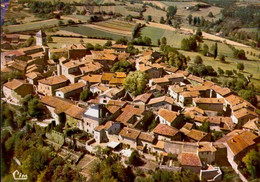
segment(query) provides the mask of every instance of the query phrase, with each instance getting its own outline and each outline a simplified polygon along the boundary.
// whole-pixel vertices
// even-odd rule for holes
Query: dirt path
[[[117,34],[127,36],[131,36],[132,34],[132,32],[128,31],[118,30],[110,28],[104,27],[98,25],[90,24],[85,24],[84,26],[90,27],[96,29],[108,32],[112,32]]]

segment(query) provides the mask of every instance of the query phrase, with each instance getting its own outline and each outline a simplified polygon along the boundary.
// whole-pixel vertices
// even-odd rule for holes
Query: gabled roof
[[[152,143],[153,143],[153,142],[155,139],[153,135],[149,133],[145,132],[141,132],[141,133],[138,138],[141,140],[146,141]]]
[[[87,75],[80,78],[83,79],[83,80],[88,82],[91,83],[101,83],[102,75]]]
[[[171,126],[164,124],[158,124],[153,130],[152,132],[156,134],[162,135],[170,137],[176,136],[175,135],[178,133],[180,132],[175,128]]]
[[[49,106],[55,108],[54,112],[57,114],[64,113],[74,118],[78,119],[82,119],[83,115],[85,111],[86,110],[82,108],[75,105],[69,100],[64,99],[52,96],[43,96],[40,101],[44,104]]]
[[[204,79],[201,78],[193,75],[191,73],[187,78],[190,80],[200,83],[204,83]]]
[[[120,135],[124,137],[136,140],[140,134],[141,132],[141,131],[134,129],[126,127],[124,127],[119,134]]]
[[[171,111],[166,109],[160,108],[159,112],[158,110],[158,115],[165,119],[167,121],[171,123],[180,115],[178,112]]]
[[[14,79],[10,81],[9,81],[2,86],[4,86],[12,90],[16,90],[18,88],[23,85],[30,85],[24,80]]]
[[[210,88],[213,90],[217,93],[223,96],[225,96],[231,93],[232,91],[228,88],[224,88],[218,85],[214,85]]]
[[[143,93],[145,94],[138,95],[133,101],[133,102],[137,102],[140,101],[144,103],[147,103],[150,98],[151,98],[152,94],[148,93]]]
[[[202,165],[200,159],[198,155],[194,153],[182,153],[181,161],[181,165],[184,166],[194,166],[201,167]]]
[[[161,78],[154,78],[152,79],[155,84],[164,83],[168,83],[169,81],[169,79],[165,77]]]
[[[192,129],[187,135],[188,137],[194,140],[199,141],[203,139],[204,137],[208,135],[208,133],[198,130],[194,129]]]
[[[199,142],[199,146],[198,151],[201,152],[216,152],[216,148],[213,146],[212,142]]]
[[[245,125],[244,123],[243,128],[249,129],[255,131],[260,131],[260,123],[259,118],[255,118],[251,120],[249,120]]]
[[[223,98],[193,98],[193,101],[198,104],[224,104],[225,102]]]
[[[29,72],[31,73],[27,73],[26,76],[28,78],[33,79],[37,79],[45,77],[40,73],[38,72]]]
[[[86,86],[85,83],[81,82],[79,82],[77,83],[71,84],[67,86],[57,89],[56,91],[59,91],[65,94],[66,93],[68,93],[84,87]]]
[[[251,115],[257,117],[259,116],[254,112],[248,109],[244,108],[239,110],[234,112],[233,115],[238,119],[248,115]]]
[[[103,93],[99,95],[102,96],[104,95],[109,97],[112,98],[121,91],[120,89],[116,88],[112,88],[107,90]]]
[[[248,147],[253,145],[257,142],[253,141],[260,136],[257,136],[251,132],[247,131],[244,132],[239,134],[234,136],[235,137],[230,138],[227,142],[227,144],[234,154],[235,155],[239,154],[241,152]]]
[[[200,95],[199,91],[183,91],[185,92],[181,92],[180,95],[182,95],[182,96],[187,98],[190,97],[198,97]]]
[[[141,116],[144,111],[144,109],[142,108],[136,108],[132,105],[128,105],[130,104],[126,105],[122,110],[122,112],[116,119],[116,121],[123,123],[127,125],[127,123],[132,117],[136,115],[137,116]]]
[[[63,83],[68,81],[68,77],[67,79],[64,75],[59,75],[61,76],[53,76],[39,80],[38,82],[46,85],[55,85]]]
[[[148,105],[150,105],[162,102],[166,102],[170,104],[173,104],[174,103],[174,99],[170,97],[166,96],[162,96],[160,97],[154,98],[149,101]]]

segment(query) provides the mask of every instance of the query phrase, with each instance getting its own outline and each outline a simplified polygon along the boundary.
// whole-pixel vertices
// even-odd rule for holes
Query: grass
[[[66,17],[74,19],[81,20],[83,22],[85,22],[89,20],[91,18],[89,16],[81,15],[67,15]]]
[[[58,26],[58,24],[59,20],[55,19],[51,19],[47,20],[35,22],[28,23],[16,25],[11,25],[3,27],[5,29],[3,30],[7,30],[11,33],[16,32],[28,31],[33,30],[38,30],[42,28],[48,28],[56,26]],[[68,21],[66,20],[64,23],[65,23]]]
[[[171,6],[177,6],[178,10],[176,15],[177,15],[181,16],[185,18],[190,14],[192,14],[193,18],[195,16],[199,17],[204,16],[205,19],[216,19],[220,18],[221,12],[220,14],[221,8],[213,6],[208,8],[202,8],[198,11],[191,11],[186,9],[186,7],[190,7],[200,3],[201,4],[203,3],[201,2],[195,2],[197,1],[191,2],[174,2],[166,1],[162,1],[160,2],[166,6],[166,7]],[[207,17],[207,16],[210,11],[212,12],[215,17],[216,18],[211,18]]]
[[[108,21],[104,21],[96,23],[94,24],[104,27],[111,28],[117,30],[128,31],[132,32],[133,29],[135,25],[134,23],[131,23],[123,21],[114,20],[110,20]]]
[[[159,22],[160,22],[160,19],[163,15],[164,19],[166,16],[166,12],[161,10],[159,10],[155,8],[148,6],[146,7],[148,7],[144,13],[143,16],[144,14],[144,18],[147,18],[148,15],[151,15],[152,17],[152,21]]]
[[[63,27],[59,29],[64,30],[79,34],[87,36],[96,37],[108,37],[113,39],[116,40],[124,36],[120,35],[117,34],[104,31],[89,27],[80,25],[81,26],[77,26]]]
[[[48,45],[51,49],[56,48],[62,48],[62,46],[67,45],[69,45],[73,43],[74,44],[80,44],[80,40],[83,38],[78,38],[64,37],[53,37],[53,41],[52,43],[48,43]],[[84,38],[83,39],[84,43],[90,43],[94,45],[97,44],[103,45],[108,41],[106,40],[94,39]],[[114,41],[111,42],[114,43]]]

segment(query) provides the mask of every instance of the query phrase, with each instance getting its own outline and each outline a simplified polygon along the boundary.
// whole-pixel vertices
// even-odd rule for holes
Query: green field
[[[133,29],[135,25],[135,23],[131,23],[124,21],[112,20],[108,20],[110,21],[104,21],[95,23],[95,25],[98,25],[104,27],[111,28],[117,30],[127,31],[132,32]]]
[[[76,26],[64,27],[60,28],[60,30],[64,30],[75,33],[80,34],[85,36],[98,37],[108,37],[113,39],[116,40],[124,36],[118,34],[112,33],[110,33],[106,31],[100,30],[85,26],[81,25],[80,26]],[[130,40],[130,37],[129,38]]]
[[[27,23],[26,24],[12,25],[11,25],[3,27],[4,30],[6,30],[11,33],[16,32],[28,31],[33,30],[38,30],[42,28],[48,28],[56,26],[58,26],[58,24],[59,20],[55,19],[51,19],[47,20],[35,22]],[[68,22],[66,21],[68,20],[63,20],[64,23]]]
[[[180,48],[181,46],[181,42],[183,38],[187,38],[190,36],[182,34],[175,32],[171,30],[167,30],[155,27],[149,26],[144,28],[143,28],[141,32],[142,36],[146,36],[151,38],[154,45],[157,45],[157,40],[163,38],[161,37],[166,37],[167,39],[167,44],[177,48]]]
[[[67,15],[66,17],[74,19],[81,20],[83,22],[87,22],[90,18],[90,16],[80,15]]]

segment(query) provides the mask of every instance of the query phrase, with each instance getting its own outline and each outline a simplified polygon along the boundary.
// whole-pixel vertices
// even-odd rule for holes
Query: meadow
[[[116,33],[111,33],[107,31],[103,30],[101,30],[94,28],[83,25],[78,25],[80,26],[61,27],[60,30],[64,30],[75,33],[80,34],[85,36],[98,37],[108,37],[113,39],[116,40],[122,37],[123,37],[123,35],[115,34]],[[129,38],[130,40],[130,37]]]
[[[4,31],[7,31],[11,33],[16,32],[28,31],[33,30],[38,30],[42,28],[49,28],[53,27],[58,26],[58,24],[60,20],[54,19],[50,19],[48,20],[40,21],[27,23],[23,24],[13,25],[11,25],[3,27]],[[65,23],[67,23],[67,20],[61,20]]]

